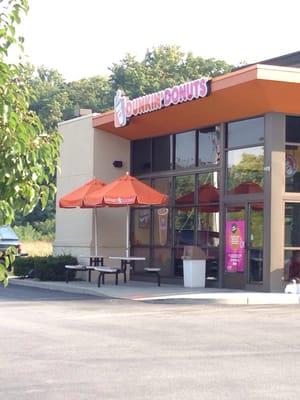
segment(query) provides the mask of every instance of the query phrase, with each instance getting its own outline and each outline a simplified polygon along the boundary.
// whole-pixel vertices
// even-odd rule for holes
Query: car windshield
[[[14,231],[13,230],[10,226],[6,225],[7,226],[1,226],[0,229],[0,240],[18,240],[18,238]]]

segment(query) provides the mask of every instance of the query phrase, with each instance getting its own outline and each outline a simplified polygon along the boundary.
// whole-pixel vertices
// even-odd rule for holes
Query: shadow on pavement
[[[8,285],[5,289],[3,286],[0,286],[0,302],[23,301],[82,301],[86,300],[93,301],[97,301],[110,300],[110,298],[106,296],[96,296],[81,294],[77,294],[59,291],[37,288]]]

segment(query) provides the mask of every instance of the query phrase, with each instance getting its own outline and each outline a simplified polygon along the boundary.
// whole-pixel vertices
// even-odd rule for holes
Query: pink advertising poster
[[[226,251],[225,268],[226,272],[244,272],[245,266],[245,221],[241,220],[226,221]]]

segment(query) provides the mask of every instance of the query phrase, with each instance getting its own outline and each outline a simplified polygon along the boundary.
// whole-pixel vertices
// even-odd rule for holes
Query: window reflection
[[[132,221],[131,226],[131,245],[150,245],[150,232],[151,216],[151,212],[150,208],[138,208],[136,209],[132,209],[131,214]]]
[[[198,150],[198,155],[199,159],[198,160],[199,166],[202,166],[212,164],[217,164],[220,160],[220,135],[218,127],[213,127],[205,129],[199,131]]]
[[[300,117],[294,116],[287,116],[286,119],[286,142],[293,143],[300,143]]]
[[[290,281],[295,279],[298,282],[300,282],[300,250],[286,250],[284,254],[285,258],[284,272],[284,276],[285,280]]]
[[[176,146],[175,157],[176,169],[186,169],[195,167],[196,151],[195,152],[196,146],[196,140],[195,131],[191,131],[183,133],[176,135]]]
[[[173,272],[172,264],[171,263],[172,259],[171,252],[171,248],[154,248],[153,254],[154,264],[156,266],[160,268],[161,268],[161,272],[160,272],[162,276],[170,276]]]
[[[262,283],[263,281],[263,250],[261,249],[252,249],[250,250],[249,251],[249,283]]]
[[[166,136],[155,138],[153,140],[153,171],[166,171],[172,169],[172,161],[173,153],[172,149],[173,137],[169,135],[170,136]]]
[[[288,247],[300,247],[300,228],[299,230],[300,224],[300,203],[286,203],[285,208],[285,246]]]
[[[227,188],[231,194],[240,194],[257,193],[262,192],[263,185],[264,153],[263,146],[255,147],[228,151],[227,160]]]
[[[214,212],[213,210],[210,212],[199,212],[198,216],[197,233],[197,241],[199,245],[203,248],[210,247],[215,247],[219,246],[219,212]]]
[[[264,228],[264,203],[254,203],[250,204],[249,227],[249,283],[263,283],[263,250]]]
[[[151,139],[146,139],[142,140],[138,140],[133,142],[133,172],[137,175],[149,173],[151,172]]]
[[[138,257],[145,257],[146,259],[145,261],[141,260],[135,263],[134,266],[134,272],[140,273],[144,273],[144,269],[145,267],[149,267],[150,249],[149,247],[133,247],[132,250],[132,255]]]
[[[198,201],[201,205],[201,211],[205,212],[206,211],[219,211],[219,172],[210,172],[208,173],[198,175]],[[210,204],[212,203],[218,203],[216,204]]]
[[[300,146],[294,145],[286,145],[286,164],[285,168],[286,182],[286,192],[300,192]]]
[[[262,143],[264,140],[264,120],[263,116],[258,118],[255,118],[247,120],[232,122],[227,125],[227,147],[230,148],[235,147],[239,147],[253,145]]]
[[[183,207],[175,210],[175,246],[186,245],[191,245],[194,243],[195,223],[195,208],[191,207]]]
[[[194,204],[195,200],[194,198],[195,196],[195,176],[193,175],[187,175],[185,176],[177,176],[175,179],[175,200],[176,204],[180,205],[183,204]]]
[[[170,203],[171,197],[171,178],[156,178],[152,180],[154,181],[153,182],[152,186],[157,190],[162,193],[167,195],[168,196],[168,200]]]
[[[209,247],[211,248],[207,248],[206,253],[207,257],[206,266],[206,279],[211,280],[216,280],[218,279],[219,259],[219,247]]]

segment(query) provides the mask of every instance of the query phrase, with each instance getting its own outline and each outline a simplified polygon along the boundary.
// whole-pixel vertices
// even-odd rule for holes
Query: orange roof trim
[[[247,118],[271,112],[280,112],[290,114],[300,114],[300,68],[282,67],[257,64],[211,79],[211,94],[206,97],[175,105],[132,118],[127,126],[120,128],[114,128],[114,112],[110,111],[93,117],[93,124],[94,128],[117,135],[130,140],[164,135],[216,124],[223,122]]]

